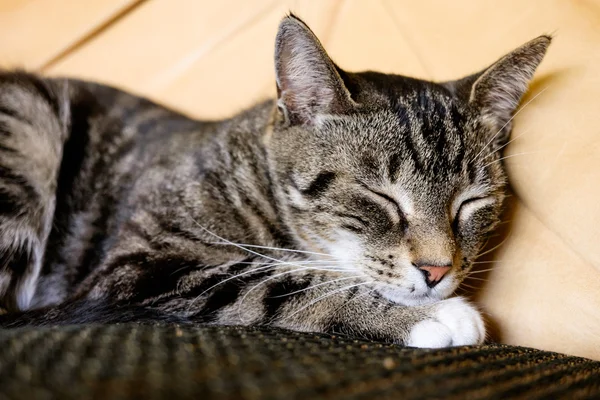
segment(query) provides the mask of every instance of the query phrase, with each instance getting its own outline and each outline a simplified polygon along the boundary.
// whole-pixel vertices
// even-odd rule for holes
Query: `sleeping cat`
[[[453,82],[436,83],[374,72],[349,73],[334,64],[310,29],[292,14],[282,20],[276,39],[275,56],[277,100],[267,101],[224,121],[197,121],[130,94],[98,84],[66,79],[46,79],[20,72],[0,73],[0,303],[6,314],[0,317],[1,326],[161,320],[185,323],[263,325],[302,331],[337,333],[413,346],[434,347],[482,343],[486,333],[478,310],[461,297],[450,297],[464,279],[488,236],[498,222],[507,183],[499,152],[509,138],[512,116],[550,42],[549,36],[540,36],[507,55],[481,72]]]

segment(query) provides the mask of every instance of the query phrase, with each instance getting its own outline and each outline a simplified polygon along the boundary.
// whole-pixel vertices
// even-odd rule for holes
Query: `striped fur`
[[[506,184],[496,132],[502,131],[550,41],[542,36],[507,56],[482,73],[458,81],[439,84],[375,72],[349,73],[334,65],[305,23],[291,15],[281,23],[276,46],[278,101],[267,101],[224,121],[197,121],[114,88],[70,79],[46,79],[24,73],[0,74],[0,304],[8,313],[0,318],[1,325],[112,322],[149,319],[212,324],[261,324],[305,331],[336,332],[411,345],[440,346],[482,342],[485,334],[480,314],[462,298],[448,298],[467,274],[481,246],[498,221]],[[449,265],[451,271],[435,286],[429,284],[421,265]]]

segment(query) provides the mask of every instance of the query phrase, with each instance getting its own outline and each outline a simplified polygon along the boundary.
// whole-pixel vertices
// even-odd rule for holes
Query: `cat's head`
[[[549,36],[541,36],[515,50],[481,72],[456,81],[435,83],[373,72],[347,73],[333,63],[312,31],[298,18],[290,16],[282,20],[277,37],[275,55],[279,111],[273,132],[268,136],[268,147],[286,222],[294,237],[305,250],[332,255],[336,266],[343,266],[373,281],[381,294],[390,299],[406,304],[428,303],[449,296],[464,278],[490,232],[498,223],[507,183],[499,153],[508,141],[513,114],[551,40]]]

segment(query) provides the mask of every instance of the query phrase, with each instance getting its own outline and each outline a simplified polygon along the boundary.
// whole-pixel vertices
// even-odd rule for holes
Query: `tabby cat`
[[[486,333],[478,310],[461,297],[450,297],[471,268],[485,240],[498,223],[507,184],[500,154],[510,135],[512,116],[551,40],[542,35],[507,55],[481,72],[456,81],[437,83],[375,72],[349,73],[334,64],[308,26],[292,14],[281,21],[275,45],[277,100],[268,100],[224,121],[197,121],[133,95],[102,85],[69,79],[47,79],[21,72],[0,73],[0,304],[4,311],[0,324],[5,327],[93,322],[172,321],[183,323],[261,325],[306,331],[343,334],[412,346],[431,347],[482,343]]]

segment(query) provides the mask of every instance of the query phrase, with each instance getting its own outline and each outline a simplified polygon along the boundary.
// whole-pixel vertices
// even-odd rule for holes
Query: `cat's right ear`
[[[292,125],[312,125],[318,115],[327,114],[341,114],[351,109],[354,103],[348,91],[333,62],[326,53],[318,39],[306,24],[297,17],[290,15],[282,20],[277,34],[275,48],[275,64],[278,101],[278,106],[287,122]]]
[[[478,111],[482,120],[495,134],[494,139],[498,145],[506,144],[511,128],[512,118],[538,66],[541,62],[551,42],[551,36],[543,35],[526,43],[503,57],[483,71],[457,81],[443,83],[456,95]]]

